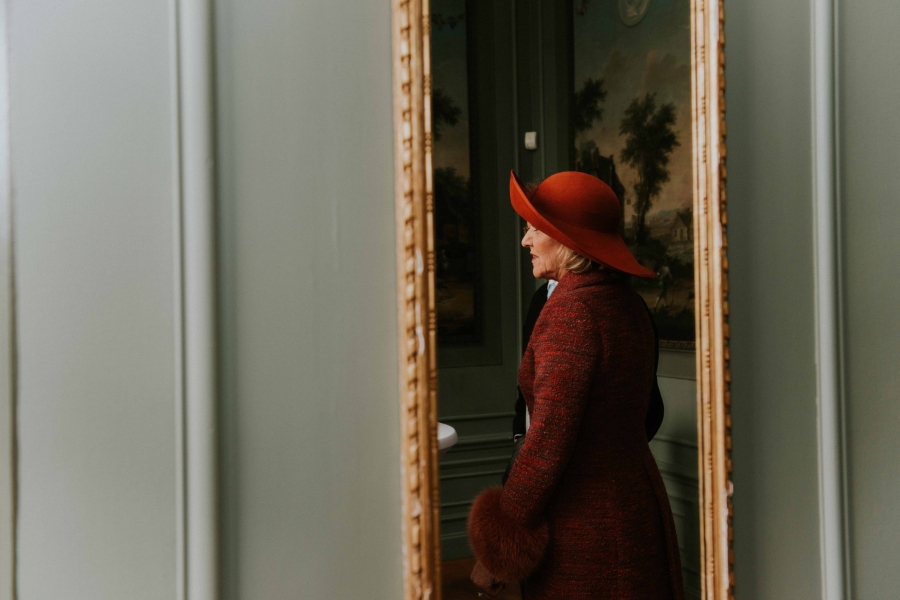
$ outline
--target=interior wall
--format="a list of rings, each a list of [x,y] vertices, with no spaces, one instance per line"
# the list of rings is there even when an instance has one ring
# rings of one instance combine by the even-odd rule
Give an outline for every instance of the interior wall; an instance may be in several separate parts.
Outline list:
[[[812,62],[809,3],[726,1],[728,166],[734,438],[734,516],[737,595],[746,598],[815,598],[821,596],[818,529],[815,366],[812,181]],[[894,109],[900,86],[900,70],[895,59],[900,49],[896,32],[900,24],[900,6],[851,0],[836,4],[837,169],[835,173],[839,199],[841,259],[843,382],[848,598],[894,598],[900,577],[893,565],[900,548],[900,520],[892,509],[900,492],[897,462],[900,451],[896,433],[900,412],[896,401],[897,357],[900,352],[900,313],[897,309],[900,281],[892,275],[900,246],[900,208],[893,166],[900,151],[900,118]]]
[[[846,420],[849,517],[852,597],[859,599],[885,600],[895,598],[900,587],[900,571],[896,567],[900,549],[900,515],[895,511],[900,493],[900,403],[898,399],[900,335],[900,279],[895,274],[900,251],[900,190],[895,165],[900,154],[900,116],[896,110],[900,93],[900,35],[900,4],[894,2],[878,3],[844,0],[839,3],[839,66],[840,169],[843,241]]]
[[[398,598],[402,597],[398,373],[391,52],[391,3],[380,1],[293,2],[288,0],[222,1],[217,3],[220,295],[221,310],[224,585],[227,598]]]
[[[385,2],[301,3],[275,1],[258,3],[217,2],[220,301],[221,306],[223,577],[228,598],[401,597],[400,501],[390,4]],[[125,3],[101,0],[61,4],[42,0],[9,0],[10,138],[14,216],[17,349],[4,365],[18,366],[18,598],[23,599],[179,598],[178,422],[179,390],[178,138],[174,3]]]
[[[748,599],[811,599],[820,597],[818,496],[813,225],[810,2],[726,0],[726,25],[728,245],[729,256],[734,486],[734,544],[736,597]]]
[[[57,598],[79,600],[172,599],[176,592],[175,281],[173,197],[175,186],[171,7],[166,3],[129,3],[101,0],[64,4],[43,0],[8,1],[10,70],[11,168],[14,208],[18,390],[18,597],[23,600]]]

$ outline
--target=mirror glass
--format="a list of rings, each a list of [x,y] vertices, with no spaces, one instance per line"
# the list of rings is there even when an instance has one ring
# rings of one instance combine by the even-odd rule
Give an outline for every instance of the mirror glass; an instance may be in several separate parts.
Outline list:
[[[478,596],[469,576],[475,563],[465,530],[472,500],[487,487],[499,485],[513,452],[513,436],[525,428],[525,417],[517,386],[518,369],[530,332],[528,315],[536,293],[546,281],[534,279],[529,251],[520,246],[523,222],[509,205],[509,172],[514,169],[523,182],[537,182],[559,171],[576,170],[598,177],[616,193],[624,216],[620,231],[634,257],[657,274],[654,279],[631,278],[631,284],[647,305],[658,332],[660,348],[657,379],[665,409],[664,420],[649,445],[665,486],[676,526],[686,598],[700,598],[700,530],[698,484],[692,162],[690,0],[577,0],[566,2],[487,3],[462,0],[430,0],[431,40],[434,214],[438,351],[440,473],[442,596],[445,600]],[[498,598],[520,598],[519,586],[509,585]]]

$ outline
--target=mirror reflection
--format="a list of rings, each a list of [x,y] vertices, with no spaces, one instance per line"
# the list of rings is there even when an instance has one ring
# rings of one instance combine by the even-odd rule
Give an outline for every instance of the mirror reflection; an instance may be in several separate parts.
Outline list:
[[[578,0],[562,3],[483,3],[461,0],[431,0],[431,31],[434,212],[439,378],[442,598],[594,598],[615,590],[635,598],[700,598],[700,569],[696,395],[691,113],[690,2],[686,0]]]

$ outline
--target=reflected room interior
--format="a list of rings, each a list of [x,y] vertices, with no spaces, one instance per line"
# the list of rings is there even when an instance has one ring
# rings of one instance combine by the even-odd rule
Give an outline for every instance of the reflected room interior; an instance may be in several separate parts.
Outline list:
[[[617,193],[624,216],[621,232],[634,256],[658,275],[653,281],[634,278],[632,284],[650,308],[661,339],[657,375],[666,415],[650,446],[664,480],[675,519],[687,598],[700,598],[700,519],[698,468],[693,219],[690,0],[558,2],[483,3],[463,0],[431,0],[431,40],[435,272],[439,372],[440,524],[443,599],[472,598],[477,590],[468,578],[475,562],[465,531],[472,500],[486,487],[499,485],[512,454],[516,401],[516,377],[526,335],[522,328],[533,294],[544,282],[533,278],[528,253],[519,246],[523,222],[511,208],[508,195],[509,170],[514,169],[524,182],[537,182],[558,171],[577,170],[599,177]],[[519,590],[510,585],[499,598],[519,598]]]

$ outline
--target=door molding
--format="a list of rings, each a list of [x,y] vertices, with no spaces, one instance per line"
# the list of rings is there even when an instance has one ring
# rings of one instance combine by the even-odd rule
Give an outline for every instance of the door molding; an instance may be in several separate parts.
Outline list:
[[[17,479],[18,472],[17,445],[17,387],[15,281],[13,242],[13,204],[11,174],[8,13],[8,3],[4,0],[0,4],[0,600],[15,600],[17,596],[16,567]]]
[[[839,196],[838,192],[836,86],[836,8],[834,0],[812,0],[812,110],[814,250],[815,276],[814,280],[815,298],[818,470],[819,500],[820,569],[823,600],[842,600],[848,596],[848,558],[846,554],[847,527],[845,492],[842,374]]]
[[[178,596],[180,600],[218,600],[220,593],[219,562],[217,381],[215,211],[214,25],[212,0],[175,0],[176,118],[177,191],[176,196],[176,297],[179,392],[177,412],[179,477]]]

